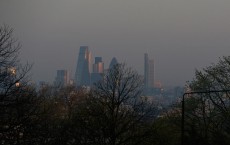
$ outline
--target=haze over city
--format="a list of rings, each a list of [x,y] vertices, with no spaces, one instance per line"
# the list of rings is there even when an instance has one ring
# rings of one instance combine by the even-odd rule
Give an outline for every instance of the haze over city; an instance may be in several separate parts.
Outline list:
[[[148,53],[150,58],[155,59],[155,80],[159,80],[165,85],[183,85],[188,80],[192,80],[196,68],[200,69],[218,61],[219,57],[230,54],[230,16],[230,0],[194,0],[190,1],[178,0],[67,0],[63,1],[59,0],[19,0],[0,0],[0,24],[4,23],[15,29],[15,35],[21,43],[22,47],[20,57],[25,62],[33,63],[32,75],[32,79],[36,81],[53,81],[57,69],[69,69],[74,76],[77,63],[77,59],[80,45],[88,45],[94,56],[102,56],[106,68],[111,60],[115,55],[119,62],[124,62],[135,69],[141,74],[143,74],[144,66],[144,53]]]

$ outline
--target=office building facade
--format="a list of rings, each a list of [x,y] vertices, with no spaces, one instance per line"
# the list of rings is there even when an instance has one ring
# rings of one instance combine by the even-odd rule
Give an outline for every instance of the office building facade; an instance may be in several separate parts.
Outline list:
[[[67,70],[57,70],[57,75],[55,79],[55,86],[57,86],[61,87],[65,86],[69,84],[69,74]]]
[[[102,57],[95,57],[95,63],[93,65],[93,72],[91,74],[91,85],[95,84],[96,83],[101,80],[102,80],[103,75],[104,71],[104,64],[102,60]]]
[[[110,63],[109,68],[110,69],[112,69],[116,64],[117,66],[118,62],[116,58],[117,57],[113,57]]]
[[[153,89],[154,87],[154,61],[153,59],[149,59],[148,55],[146,52],[144,55],[144,82],[145,88],[146,90]]]
[[[75,75],[75,82],[76,86],[89,86],[90,84],[90,79],[91,63],[91,54],[89,50],[88,46],[80,46],[79,54],[77,64]]]

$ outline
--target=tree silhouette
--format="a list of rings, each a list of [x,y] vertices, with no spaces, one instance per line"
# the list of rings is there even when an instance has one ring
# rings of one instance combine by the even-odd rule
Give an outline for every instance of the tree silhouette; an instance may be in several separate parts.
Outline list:
[[[230,96],[228,91],[223,92],[207,93],[200,94],[196,94],[187,96],[185,103],[185,128],[188,144],[193,144],[195,141],[197,145],[198,144],[229,144],[230,138],[229,126],[230,120]],[[220,58],[219,62],[215,64],[209,66],[200,71],[196,69],[195,78],[190,85],[191,90],[200,91],[205,91],[226,90],[230,89],[230,56]]]
[[[106,144],[110,145],[139,144],[141,143],[151,134],[149,126],[156,117],[156,111],[152,104],[147,102],[146,100],[142,98],[142,91],[143,83],[139,76],[136,72],[122,64],[118,64],[113,66],[103,77],[104,79],[95,85],[89,93],[86,99],[81,102],[78,106],[75,111],[75,116],[73,116],[73,120],[78,123],[78,128],[73,128],[69,131],[76,134],[73,137],[83,144]]]
[[[13,29],[8,26],[4,25],[0,27],[0,119],[0,132],[1,144],[19,144],[26,141],[26,136],[28,135],[25,131],[30,130],[31,126],[32,120],[37,117],[32,118],[31,116],[35,116],[36,111],[37,99],[35,90],[32,86],[28,84],[28,77],[27,75],[32,65],[27,64],[23,66],[20,64],[18,56],[21,46],[17,40],[13,36]]]

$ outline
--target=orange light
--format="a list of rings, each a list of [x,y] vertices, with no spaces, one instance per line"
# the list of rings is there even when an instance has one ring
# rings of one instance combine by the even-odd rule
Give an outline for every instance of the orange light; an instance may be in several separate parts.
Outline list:
[[[15,85],[17,86],[15,87],[19,87],[20,85],[20,83],[18,81]]]

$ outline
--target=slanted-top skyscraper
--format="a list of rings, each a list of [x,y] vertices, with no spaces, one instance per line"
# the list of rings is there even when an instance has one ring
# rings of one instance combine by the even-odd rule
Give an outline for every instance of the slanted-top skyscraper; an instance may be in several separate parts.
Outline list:
[[[146,90],[153,89],[154,87],[154,61],[153,59],[149,59],[148,56],[148,55],[146,52],[144,55],[144,82],[145,88]]]
[[[88,46],[80,46],[79,54],[78,59],[76,71],[75,76],[75,80],[76,86],[89,86],[90,84],[90,78],[91,62],[91,54],[88,48]]]

